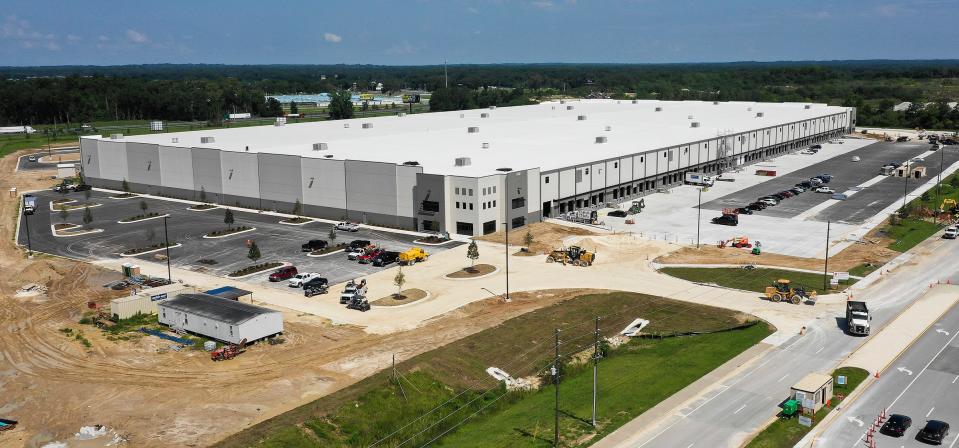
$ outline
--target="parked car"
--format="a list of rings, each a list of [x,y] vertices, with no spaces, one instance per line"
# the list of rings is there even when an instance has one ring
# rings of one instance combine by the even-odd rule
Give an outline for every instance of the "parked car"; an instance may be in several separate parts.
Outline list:
[[[822,149],[822,146],[819,144],[815,144],[810,147],[810,149],[814,149],[817,150]]]
[[[607,216],[612,217],[616,217],[623,218],[627,217],[627,212],[623,210],[614,210],[607,213]]]
[[[328,279],[317,275],[309,279],[302,283],[302,286],[304,289],[312,287],[320,287],[328,285]]]
[[[340,231],[355,232],[359,230],[359,225],[351,222],[344,221],[336,224],[335,228]]]
[[[391,251],[384,251],[372,260],[372,265],[376,267],[382,267],[397,262],[399,254],[399,252]]]
[[[304,252],[309,252],[324,249],[328,246],[328,242],[324,240],[314,239],[316,240],[310,240],[306,243],[302,244],[301,249]]]
[[[949,424],[945,422],[937,420],[929,420],[924,427],[920,430],[916,436],[917,440],[940,445],[949,433]]]
[[[912,421],[910,417],[899,414],[892,414],[880,429],[880,432],[884,434],[896,437],[902,437],[911,425]]]
[[[959,234],[959,227],[953,226],[949,226],[951,227],[946,228],[943,234],[943,238],[948,239],[956,239]]]
[[[817,153],[818,152],[810,149],[806,149],[799,152],[802,154],[808,155],[812,155]]]
[[[75,184],[73,187],[73,191],[77,192],[91,190],[92,186],[88,184]]]
[[[753,214],[753,210],[752,210],[747,207],[741,207],[736,209],[736,211],[740,214],[751,215]]]
[[[269,275],[269,282],[278,282],[290,279],[298,273],[296,266],[286,266],[278,269]]]
[[[808,181],[803,181],[801,182],[796,184],[797,187],[802,187],[800,188],[808,189],[812,187],[812,183]]]
[[[831,199],[836,200],[845,200],[849,197],[846,194],[842,193],[836,193],[831,196]]]
[[[319,274],[314,272],[309,272],[307,273],[298,273],[293,276],[289,281],[289,287],[302,287],[305,282],[317,277],[319,277]]]
[[[786,191],[779,192],[778,194],[783,196],[785,198],[790,198],[794,196],[795,194],[790,191],[786,190]]]
[[[27,162],[37,162],[38,159],[36,155],[30,155],[27,160],[29,161]]]
[[[776,193],[772,195],[775,198],[781,201],[787,198],[787,196],[780,192],[781,193]]]
[[[366,249],[361,247],[353,249],[349,249],[347,253],[347,258],[350,260],[355,260],[366,253]]]
[[[798,191],[800,193],[805,192],[807,188],[797,185],[792,188],[789,190],[794,192]]]
[[[348,248],[351,250],[360,248],[364,248],[370,245],[372,243],[368,240],[354,240],[349,243]]]
[[[823,193],[834,194],[835,190],[831,188],[823,186],[814,189],[815,192],[819,193]]]
[[[820,178],[823,182],[828,183],[835,177],[829,174],[821,174],[817,176],[816,177]]]
[[[356,258],[360,264],[368,264],[372,262],[376,257],[383,253],[383,251],[379,249],[374,249],[369,251],[365,254]]]
[[[712,218],[711,222],[714,224],[732,226],[738,226],[738,217],[735,215],[724,214],[724,215],[718,217]]]
[[[745,208],[747,208],[753,211],[759,211],[764,210],[767,206],[767,205],[761,202],[755,202],[750,204]]]
[[[779,201],[777,198],[769,197],[763,197],[765,198],[760,198],[759,201],[768,206],[773,206],[778,205]]]
[[[854,156],[851,158],[852,162],[860,162],[861,160],[860,156]]]

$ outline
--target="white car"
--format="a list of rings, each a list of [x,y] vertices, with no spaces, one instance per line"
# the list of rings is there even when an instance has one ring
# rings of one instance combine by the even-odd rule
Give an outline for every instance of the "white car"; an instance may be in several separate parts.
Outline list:
[[[819,187],[814,189],[814,191],[818,193],[825,193],[832,194],[836,191],[828,187]]]
[[[858,162],[861,161],[861,160],[860,156],[853,156],[851,160],[854,162]]]
[[[946,228],[942,237],[946,239],[956,239],[959,235],[959,229],[955,226],[951,226],[947,228]]]
[[[337,230],[351,232],[355,232],[359,230],[359,225],[349,222],[339,222],[335,227]]]
[[[800,151],[801,154],[812,155],[816,154],[818,152],[808,149],[804,149],[806,150]]]
[[[320,277],[318,273],[311,272],[307,273],[299,273],[297,274],[289,280],[289,287],[301,287],[306,282],[316,277]]]
[[[366,252],[365,248],[357,248],[350,250],[347,254],[348,259],[351,260],[356,260],[361,256],[365,254]]]

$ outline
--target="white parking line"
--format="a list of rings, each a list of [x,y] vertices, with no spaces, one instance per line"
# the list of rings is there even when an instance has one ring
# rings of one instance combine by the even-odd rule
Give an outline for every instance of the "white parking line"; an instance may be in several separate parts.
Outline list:
[[[959,375],[957,375],[952,382],[952,384],[955,384],[959,379]]]
[[[777,380],[777,382],[780,382],[788,376],[788,374],[784,374],[782,377]]]
[[[746,406],[744,403],[741,407],[740,407],[733,413],[734,415],[737,414],[743,410]]]
[[[825,346],[821,347],[813,354],[817,354],[821,352],[826,347],[823,347]]]
[[[932,407],[927,413],[925,417],[927,417],[928,418],[931,414],[935,408],[936,407]]]

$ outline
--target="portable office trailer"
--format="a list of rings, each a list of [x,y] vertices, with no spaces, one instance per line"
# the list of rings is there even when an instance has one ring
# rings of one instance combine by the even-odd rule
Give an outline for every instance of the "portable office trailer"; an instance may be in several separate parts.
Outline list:
[[[158,303],[159,316],[158,320],[162,324],[213,339],[230,343],[237,343],[244,339],[250,342],[283,333],[283,318],[281,312],[232,300],[201,293],[195,294],[181,294],[171,299]]]
[[[833,396],[833,376],[819,373],[810,373],[793,386],[790,391],[790,398],[796,400],[804,409],[813,413],[817,412],[831,400]]]
[[[157,303],[180,294],[196,293],[196,291],[194,287],[176,283],[174,284],[140,290],[130,296],[122,297],[111,300],[110,310],[115,319],[125,319],[130,318],[138,314],[154,314],[158,312]]]

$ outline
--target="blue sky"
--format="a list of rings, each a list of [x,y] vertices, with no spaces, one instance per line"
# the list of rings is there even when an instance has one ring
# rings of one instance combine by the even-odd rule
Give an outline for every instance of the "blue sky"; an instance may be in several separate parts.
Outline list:
[[[179,0],[143,1],[5,0],[0,12],[0,65],[29,65],[177,63],[224,63],[233,64],[297,63],[312,64],[361,63],[397,65],[450,63],[595,62],[638,63],[802,60],[959,58],[954,19],[959,17],[959,0],[848,1],[790,0],[465,0],[247,1]]]

